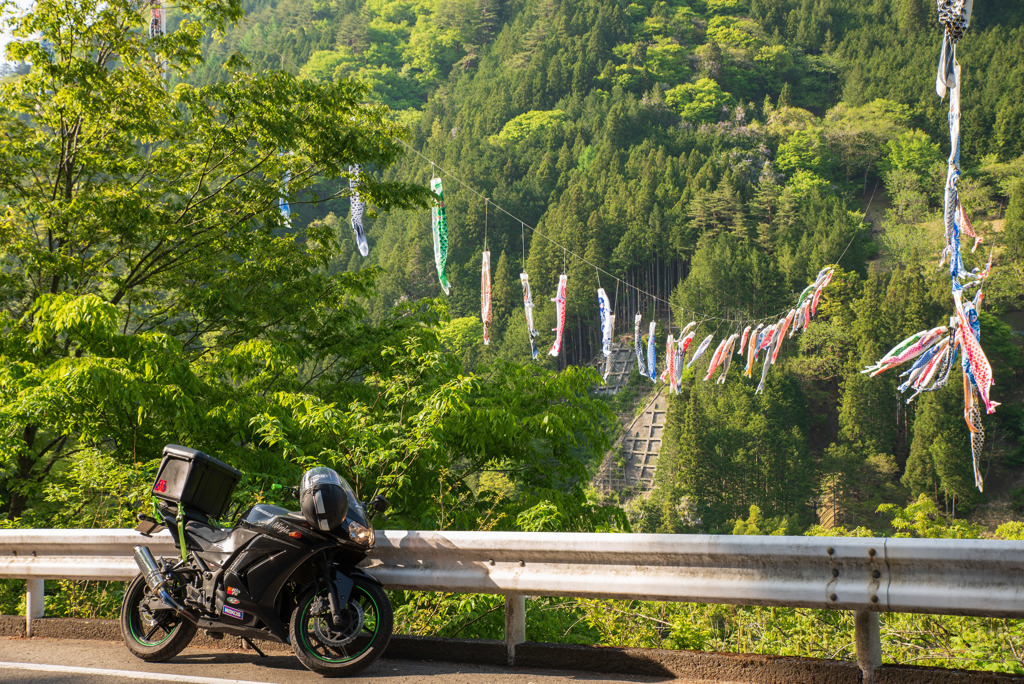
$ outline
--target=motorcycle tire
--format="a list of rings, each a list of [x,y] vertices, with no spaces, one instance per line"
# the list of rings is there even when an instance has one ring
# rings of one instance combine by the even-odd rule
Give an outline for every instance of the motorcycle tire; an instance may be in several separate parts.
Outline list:
[[[157,611],[151,615],[141,607],[143,602],[153,594],[140,573],[127,587],[121,609],[120,624],[123,639],[129,651],[138,658],[148,662],[163,662],[177,655],[191,642],[197,631],[197,627],[171,609]]]
[[[363,579],[356,579],[340,625],[333,625],[326,589],[307,591],[300,599],[290,619],[290,639],[293,650],[300,662],[308,669],[326,677],[348,676],[359,672],[374,663],[387,648],[393,628],[393,610],[387,595],[379,585]]]

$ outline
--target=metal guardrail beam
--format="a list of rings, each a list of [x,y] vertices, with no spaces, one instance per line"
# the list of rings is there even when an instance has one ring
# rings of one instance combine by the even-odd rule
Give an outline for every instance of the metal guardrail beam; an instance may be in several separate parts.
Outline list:
[[[390,587],[410,589],[653,600],[1024,618],[1024,541],[689,535],[386,531],[373,554],[373,570]]]
[[[1024,618],[1024,541],[686,535],[394,531],[377,531],[377,546],[367,566],[389,589],[505,594],[510,659],[525,636],[524,594],[817,608],[856,611],[858,659],[868,681],[880,661],[877,611]],[[130,554],[134,544],[147,544],[156,555],[176,555],[169,532],[145,537],[131,530],[0,530],[0,577],[127,580],[138,573]]]

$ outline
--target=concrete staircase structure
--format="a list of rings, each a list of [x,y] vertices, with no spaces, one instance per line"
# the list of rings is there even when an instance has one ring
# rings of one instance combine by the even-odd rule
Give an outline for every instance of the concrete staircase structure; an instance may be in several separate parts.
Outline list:
[[[633,371],[635,354],[631,347],[617,344],[613,342],[611,355],[606,358],[600,355],[594,365],[598,371],[605,379],[604,384],[597,387],[593,390],[593,394],[614,395],[628,382],[629,374]]]
[[[668,402],[667,386],[660,385],[659,389],[648,402],[641,413],[630,423],[614,447],[606,455],[593,484],[601,492],[619,491],[632,488],[642,492],[652,490],[654,483],[654,476],[662,441]]]

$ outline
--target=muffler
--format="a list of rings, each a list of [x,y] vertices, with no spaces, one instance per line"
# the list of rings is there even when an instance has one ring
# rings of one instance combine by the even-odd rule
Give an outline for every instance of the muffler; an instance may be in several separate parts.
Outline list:
[[[170,580],[159,568],[156,561],[148,547],[139,545],[134,547],[133,552],[134,559],[151,591],[167,605],[193,623],[198,623],[198,619],[191,611],[180,604],[168,591]]]
[[[134,559],[142,574],[147,584],[154,594],[159,595],[161,590],[166,588],[169,584],[169,580],[160,570],[155,559],[147,546],[135,546],[133,550]]]

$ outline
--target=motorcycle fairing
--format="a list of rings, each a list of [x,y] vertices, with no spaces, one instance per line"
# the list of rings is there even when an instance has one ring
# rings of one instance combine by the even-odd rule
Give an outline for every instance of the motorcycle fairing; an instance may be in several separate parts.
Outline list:
[[[207,517],[186,507],[184,511],[186,545],[204,566],[201,577],[202,595],[189,595],[192,600],[203,607],[207,614],[199,620],[199,627],[213,631],[258,638],[270,637],[288,644],[287,616],[299,597],[286,590],[290,583],[308,584],[323,576],[323,562],[336,569],[326,575],[332,579],[332,592],[341,606],[346,605],[353,585],[350,577],[364,577],[379,584],[374,578],[355,567],[365,556],[365,549],[345,539],[315,530],[299,515],[284,508],[267,504],[257,504],[248,509],[231,530],[213,526]],[[349,510],[349,519],[366,524],[365,514],[357,501]],[[175,510],[169,506],[163,513],[169,528],[175,526]]]

